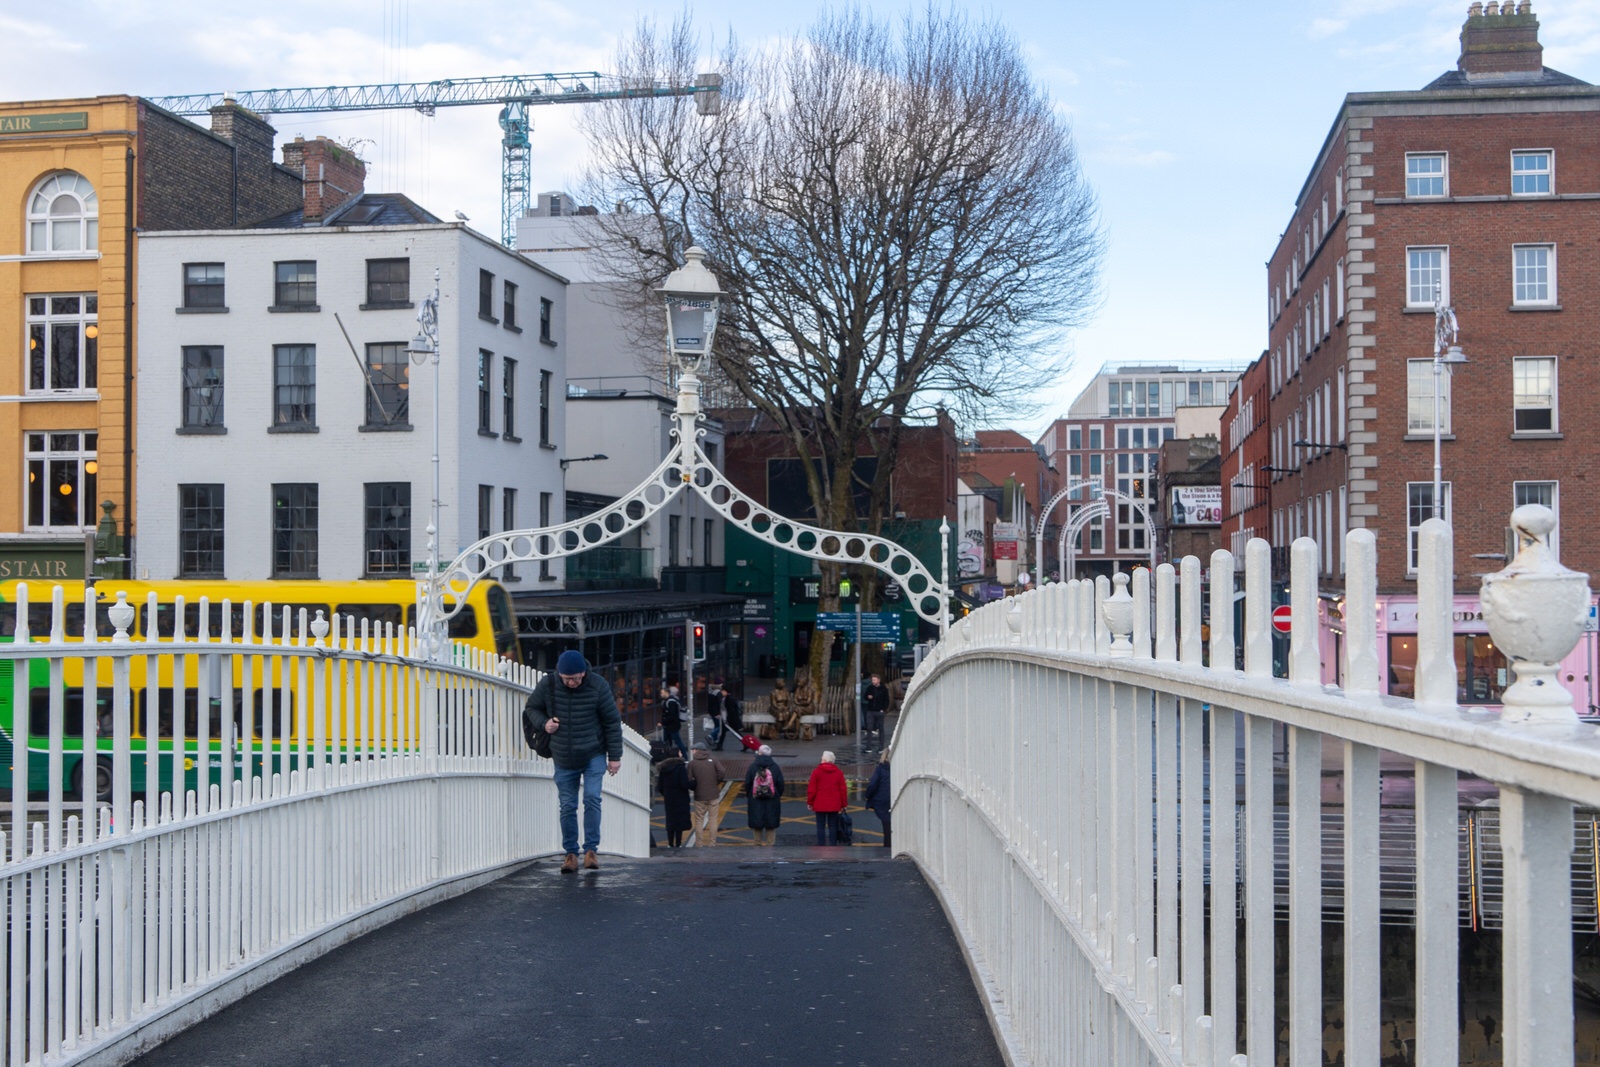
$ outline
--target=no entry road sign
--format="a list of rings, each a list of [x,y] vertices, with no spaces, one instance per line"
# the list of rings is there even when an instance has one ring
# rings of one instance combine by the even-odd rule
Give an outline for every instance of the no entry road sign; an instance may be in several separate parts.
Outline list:
[[[1290,634],[1292,626],[1292,610],[1290,605],[1281,605],[1273,609],[1272,618],[1272,626],[1278,632],[1284,634]]]

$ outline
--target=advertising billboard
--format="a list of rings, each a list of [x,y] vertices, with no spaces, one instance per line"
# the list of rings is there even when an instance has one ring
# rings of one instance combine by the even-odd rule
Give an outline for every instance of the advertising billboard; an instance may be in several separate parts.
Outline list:
[[[1171,526],[1220,524],[1222,520],[1222,491],[1219,485],[1203,486],[1184,486],[1172,488],[1169,512]]]

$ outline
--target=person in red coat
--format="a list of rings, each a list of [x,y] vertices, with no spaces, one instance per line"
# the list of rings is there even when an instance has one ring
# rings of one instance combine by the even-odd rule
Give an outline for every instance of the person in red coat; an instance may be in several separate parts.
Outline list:
[[[838,814],[848,806],[848,789],[844,773],[836,766],[834,754],[830,751],[822,753],[821,762],[809,779],[807,794],[808,807],[815,813],[818,846],[837,844]]]

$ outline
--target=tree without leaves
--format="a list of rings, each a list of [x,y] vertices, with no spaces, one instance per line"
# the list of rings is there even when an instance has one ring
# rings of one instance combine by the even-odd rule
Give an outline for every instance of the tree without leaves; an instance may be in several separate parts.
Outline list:
[[[881,530],[906,422],[947,404],[975,422],[997,413],[1012,417],[1065,368],[1060,336],[1094,310],[1101,244],[1094,198],[1080,171],[1069,127],[1032,80],[1015,41],[1001,28],[930,10],[893,28],[855,10],[825,16],[800,39],[759,53],[728,43],[717,64],[724,86],[720,115],[701,118],[691,98],[628,100],[585,110],[583,120],[594,154],[587,188],[593,201],[618,204],[619,214],[598,217],[613,272],[642,303],[693,243],[705,248],[728,298],[716,346],[716,371],[739,396],[781,428],[802,460],[818,521],[829,528]],[[685,20],[663,35],[645,23],[618,55],[624,77],[689,83],[698,60],[694,34]],[[858,451],[878,457],[868,515],[856,515],[850,484]],[[837,572],[827,569],[823,589],[837,589]]]

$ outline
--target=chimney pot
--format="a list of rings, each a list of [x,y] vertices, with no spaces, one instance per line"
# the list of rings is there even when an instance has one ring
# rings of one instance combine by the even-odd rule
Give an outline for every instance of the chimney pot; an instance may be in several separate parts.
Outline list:
[[[1518,6],[1517,11],[1518,15],[1524,15],[1531,14],[1531,0],[1521,0],[1521,2]]]
[[[1531,0],[1521,0],[1521,7],[1513,0],[1490,0],[1482,6],[1483,15],[1478,15],[1479,3],[1473,2],[1460,34],[1461,51],[1457,67],[1470,78],[1492,79],[1524,75],[1539,75],[1543,70],[1542,48],[1538,38],[1538,21],[1531,11]]]
[[[1490,0],[1485,9],[1486,16],[1497,16],[1499,13],[1499,5],[1497,0]]]
[[[1469,8],[1469,17],[1478,17],[1482,15],[1483,11],[1483,3],[1474,1]]]

